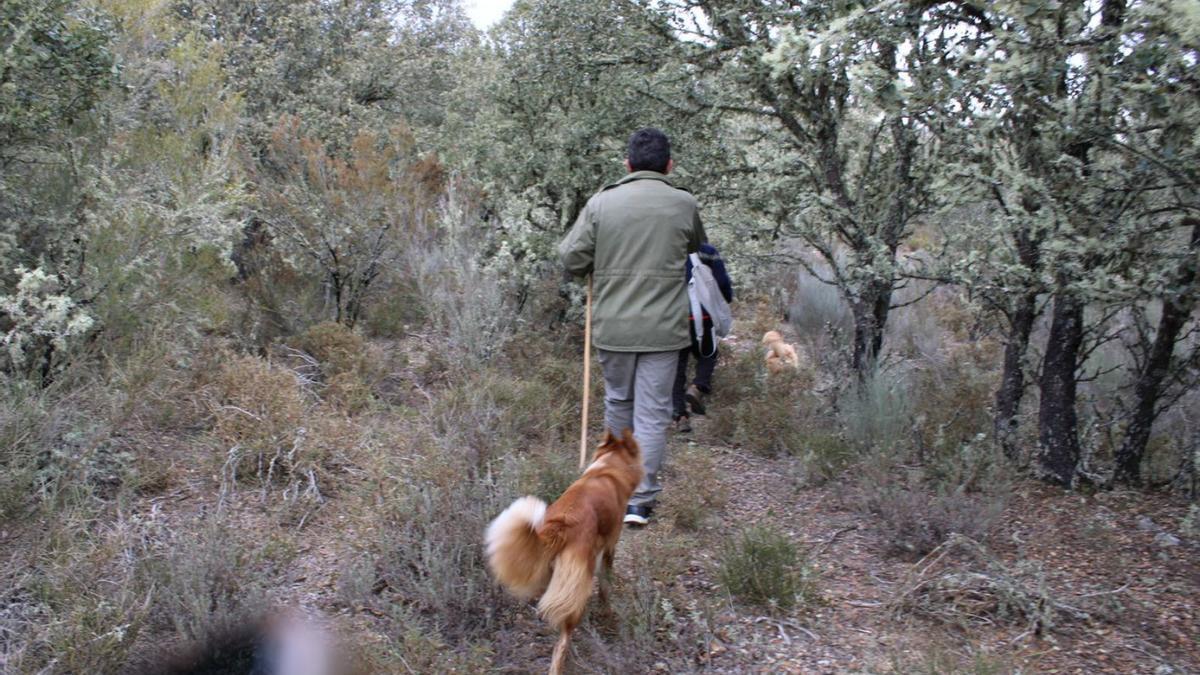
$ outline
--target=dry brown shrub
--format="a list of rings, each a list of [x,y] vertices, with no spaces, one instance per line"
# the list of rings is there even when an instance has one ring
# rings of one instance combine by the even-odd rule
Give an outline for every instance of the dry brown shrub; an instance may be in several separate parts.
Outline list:
[[[323,393],[325,401],[350,414],[356,414],[364,411],[369,408],[372,400],[372,388],[356,374],[351,372],[339,372],[328,379]]]
[[[319,456],[314,456],[312,445],[302,442],[309,409],[309,404],[293,373],[253,356],[231,356],[221,365],[208,390],[207,401],[213,420],[213,433],[235,461],[238,476],[257,475],[261,480],[288,474],[300,466],[319,464]]]
[[[361,336],[348,327],[335,322],[323,322],[309,328],[295,340],[296,346],[320,361],[322,374],[327,378],[346,373],[361,375],[365,371],[367,350],[365,342]]]
[[[955,534],[913,565],[890,604],[892,611],[917,614],[955,625],[972,624],[1023,623],[1029,631],[1039,635],[1054,628],[1061,618],[1088,619],[1087,612],[1062,602],[1049,593],[1040,565],[1026,563],[1006,564],[994,556],[985,546],[969,537]]]

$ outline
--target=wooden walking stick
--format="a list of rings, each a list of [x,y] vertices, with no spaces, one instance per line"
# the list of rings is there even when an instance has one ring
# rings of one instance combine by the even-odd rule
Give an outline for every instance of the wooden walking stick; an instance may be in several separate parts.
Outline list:
[[[592,313],[592,277],[588,276],[586,295],[584,360],[583,383],[582,417],[579,456],[580,471],[586,466],[588,423],[588,417],[590,397],[590,356]]]

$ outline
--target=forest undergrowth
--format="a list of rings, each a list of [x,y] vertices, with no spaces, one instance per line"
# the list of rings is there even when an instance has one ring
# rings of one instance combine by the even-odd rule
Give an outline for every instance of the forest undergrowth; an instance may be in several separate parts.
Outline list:
[[[357,672],[529,672],[544,668],[554,639],[530,606],[511,600],[490,580],[482,560],[481,535],[488,521],[515,497],[530,493],[551,501],[575,478],[582,331],[576,326],[513,335],[486,365],[431,332],[382,341],[334,324],[321,324],[258,355],[237,352],[216,338],[202,356],[183,363],[150,344],[121,366],[118,386],[73,382],[71,397],[54,398],[55,389],[10,397],[3,412],[5,442],[27,455],[5,479],[0,663],[6,672],[123,672],[270,612],[297,611],[335,634]],[[1032,480],[1003,460],[981,427],[994,380],[976,357],[995,346],[946,338],[936,359],[909,350],[861,387],[840,387],[838,361],[821,350],[825,336],[785,324],[772,301],[750,297],[740,303],[738,335],[725,342],[709,412],[689,435],[673,434],[662,504],[651,527],[625,532],[617,555],[618,583],[611,608],[592,607],[570,661],[572,672],[1093,672],[1186,673],[1200,668],[1196,514],[1173,496],[1113,491],[1067,493]],[[769,377],[755,336],[781,327],[805,356],[798,371]],[[593,411],[602,405],[601,385],[593,381]],[[913,330],[896,344],[917,344],[923,337]]]

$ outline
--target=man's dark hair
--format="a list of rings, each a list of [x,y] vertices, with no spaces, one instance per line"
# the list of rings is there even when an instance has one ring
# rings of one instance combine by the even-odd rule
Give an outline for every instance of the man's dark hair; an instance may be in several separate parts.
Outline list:
[[[628,145],[628,160],[632,171],[654,171],[665,174],[671,157],[669,140],[663,132],[655,128],[644,128],[637,131],[630,137]]]

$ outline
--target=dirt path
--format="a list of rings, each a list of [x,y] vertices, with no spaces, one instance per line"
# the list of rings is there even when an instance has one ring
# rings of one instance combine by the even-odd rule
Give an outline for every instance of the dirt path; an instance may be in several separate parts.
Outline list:
[[[1182,507],[1146,495],[1101,495],[1085,498],[1031,484],[1021,486],[1005,515],[1002,531],[995,536],[997,556],[1015,566],[1020,559],[1041,566],[1053,598],[1087,597],[1089,619],[1060,618],[1060,624],[1038,636],[1029,632],[1025,622],[983,617],[984,621],[949,625],[896,612],[889,606],[914,563],[883,554],[887,546],[869,518],[843,506],[844,482],[818,487],[801,486],[794,460],[761,458],[740,450],[704,444],[706,420],[699,418],[690,437],[672,438],[674,456],[703,452],[713,459],[711,486],[727,494],[727,504],[709,515],[697,532],[680,533],[664,518],[623,538],[623,577],[644,573],[631,563],[653,547],[682,548],[691,564],[674,578],[658,579],[665,570],[652,571],[658,581],[719,603],[706,633],[707,650],[661,660],[659,670],[672,672],[871,673],[943,672],[1180,673],[1200,672],[1200,619],[1193,600],[1200,595],[1200,574],[1195,543],[1163,546],[1159,525],[1183,518]],[[768,524],[787,534],[806,555],[817,578],[819,601],[776,615],[726,598],[716,579],[722,545],[749,524]],[[662,507],[668,513],[673,499],[687,499],[671,490],[689,468],[676,463],[667,475]]]

